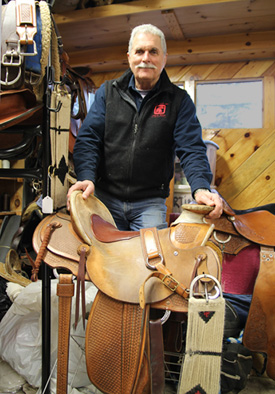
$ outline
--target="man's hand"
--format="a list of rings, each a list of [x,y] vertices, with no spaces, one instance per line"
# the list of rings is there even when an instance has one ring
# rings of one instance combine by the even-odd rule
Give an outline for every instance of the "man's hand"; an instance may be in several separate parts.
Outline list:
[[[82,190],[83,192],[82,196],[84,198],[82,199],[87,199],[89,195],[93,193],[95,188],[94,184],[92,181],[88,180],[83,180],[85,181],[80,181],[76,182],[73,186],[72,185],[68,191],[67,196],[67,209],[70,210],[70,197],[73,191],[78,190]]]
[[[209,190],[201,190],[199,189],[195,194],[195,199],[198,204],[202,204],[210,206],[215,206],[214,210],[209,213],[208,217],[212,219],[217,219],[222,215],[223,209],[223,203],[221,198],[218,193],[207,191]]]

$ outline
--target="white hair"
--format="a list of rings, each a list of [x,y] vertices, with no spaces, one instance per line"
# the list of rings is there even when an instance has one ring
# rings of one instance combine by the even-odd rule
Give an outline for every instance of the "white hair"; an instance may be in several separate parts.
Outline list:
[[[130,53],[132,49],[132,46],[134,38],[138,33],[149,33],[153,35],[159,36],[161,41],[161,46],[164,53],[165,55],[167,52],[167,48],[165,36],[163,32],[158,28],[155,26],[151,24],[143,24],[138,26],[137,26],[132,30],[129,42],[128,49],[128,53]]]

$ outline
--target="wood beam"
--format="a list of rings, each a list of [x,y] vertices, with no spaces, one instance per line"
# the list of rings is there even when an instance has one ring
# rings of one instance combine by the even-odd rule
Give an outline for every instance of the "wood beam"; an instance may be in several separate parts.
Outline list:
[[[94,7],[87,8],[54,15],[55,21],[58,25],[69,23],[74,23],[83,21],[87,21],[95,19],[118,16],[155,11],[161,11],[179,8],[198,6],[202,6],[214,4],[231,3],[242,3],[244,0],[149,0],[137,0],[137,1]]]
[[[166,10],[161,12],[163,16],[167,26],[170,31],[172,35],[175,40],[184,40],[185,38],[180,25],[175,14],[174,10]]]
[[[275,29],[274,31],[260,32],[255,32],[247,34],[240,34],[226,35],[206,37],[194,38],[186,40],[176,41],[167,41],[168,54],[168,58],[179,57],[183,57],[191,55],[209,55],[209,61],[211,61],[211,54],[214,53],[224,54],[232,52],[252,51],[272,51],[275,57],[274,45],[275,39]],[[127,47],[125,45],[119,46],[83,50],[69,53],[70,63],[72,67],[90,64],[95,64],[102,65],[119,63],[123,66],[128,65],[127,56]]]
[[[176,55],[194,53],[207,53],[221,51],[223,52],[249,49],[252,51],[255,49],[267,49],[274,48],[275,31],[266,31],[262,32],[245,33],[226,35],[222,35],[207,37],[199,37],[186,40],[182,42],[170,41],[167,42],[168,54],[172,55]]]

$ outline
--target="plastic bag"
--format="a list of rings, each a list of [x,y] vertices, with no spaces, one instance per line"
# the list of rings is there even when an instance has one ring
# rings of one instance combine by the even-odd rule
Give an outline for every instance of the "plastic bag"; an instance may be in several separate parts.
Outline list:
[[[4,360],[9,363],[12,368],[28,382],[31,386],[40,387],[41,381],[42,360],[41,349],[42,336],[41,331],[42,318],[41,305],[42,281],[37,281],[24,288],[16,297],[12,305],[5,315],[0,323],[0,356]],[[80,321],[76,330],[71,326],[68,381],[70,387],[83,387],[91,384],[86,371],[85,348],[85,333]],[[56,380],[56,366],[58,335],[58,298],[56,295],[56,286],[59,280],[51,280],[51,367],[54,368],[52,378]],[[97,291],[97,289],[91,282],[87,282],[85,295],[86,299],[86,311],[89,311]],[[75,295],[72,300],[72,326],[74,321],[75,301]]]
[[[14,393],[20,390],[22,386],[26,383],[25,379],[12,369],[8,363],[0,359],[0,393]]]

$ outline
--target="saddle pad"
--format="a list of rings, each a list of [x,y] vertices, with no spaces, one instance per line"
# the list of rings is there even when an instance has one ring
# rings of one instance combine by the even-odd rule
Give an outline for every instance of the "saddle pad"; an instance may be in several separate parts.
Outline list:
[[[94,196],[90,196],[87,200],[83,200],[81,192],[74,192],[71,197],[71,216],[74,229],[88,244],[92,245],[91,252],[87,259],[87,267],[88,275],[96,286],[103,292],[109,296],[117,300],[132,303],[139,303],[139,289],[143,284],[152,272],[145,264],[140,236],[113,242],[104,242],[100,241],[96,238],[91,225],[91,215],[94,213],[104,215],[104,220],[113,222],[113,218],[107,208],[98,200]],[[158,235],[163,255],[166,268],[170,270],[174,278],[188,288],[195,274],[196,277],[195,267],[197,260],[200,255],[206,255],[205,272],[219,279],[220,277],[220,262],[217,254],[213,249],[208,246],[199,246],[186,248],[186,242],[183,249],[181,246],[179,240],[174,244],[171,239],[171,228],[158,230]],[[146,284],[145,289],[145,297],[146,303],[151,303],[163,300],[172,294],[171,290],[164,286],[161,280],[152,277]],[[181,234],[184,223],[179,223]],[[93,212],[95,208],[98,212]],[[176,226],[172,231],[176,231]],[[208,228],[206,225],[206,232]]]
[[[52,233],[48,244],[46,253],[43,259],[45,263],[49,265],[52,268],[61,268],[68,269],[73,275],[77,276],[78,272],[78,267],[79,257],[78,250],[79,246],[83,244],[83,242],[73,230],[69,214],[58,213],[56,214],[47,216],[39,223],[34,232],[33,237],[33,247],[36,253],[38,253],[44,239],[46,229],[51,223],[57,222],[61,224],[61,227],[55,229]],[[85,279],[90,280],[86,272]]]

